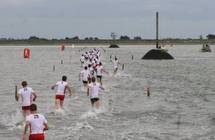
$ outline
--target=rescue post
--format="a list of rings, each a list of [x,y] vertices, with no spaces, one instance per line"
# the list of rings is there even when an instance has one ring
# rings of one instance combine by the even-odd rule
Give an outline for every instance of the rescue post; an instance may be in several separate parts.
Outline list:
[[[23,53],[24,57],[24,58],[28,58],[29,60],[30,56],[30,49],[29,48],[25,48],[24,51],[24,55]]]

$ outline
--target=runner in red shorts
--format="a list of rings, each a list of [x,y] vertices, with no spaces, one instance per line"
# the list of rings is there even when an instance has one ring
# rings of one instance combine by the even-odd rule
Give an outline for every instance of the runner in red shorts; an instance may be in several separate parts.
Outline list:
[[[29,127],[30,129],[30,131],[29,140],[45,140],[44,131],[48,130],[47,120],[46,119],[42,114],[38,114],[37,112],[37,108],[36,104],[32,104],[30,107],[30,116],[29,114],[26,118],[26,123],[24,129],[23,136],[22,140],[26,140],[26,134]]]
[[[69,96],[71,96],[71,90],[67,82],[65,81],[67,81],[67,77],[65,76],[63,76],[62,79],[63,80],[56,83],[56,84],[51,87],[51,89],[55,90],[54,89],[57,85],[57,91],[55,97],[55,108],[57,109],[61,109],[63,108],[63,104],[66,91],[68,90],[69,92]]]
[[[37,97],[35,93],[32,88],[27,86],[28,85],[26,81],[24,81],[21,83],[23,88],[21,88],[18,92],[17,94],[16,92],[16,101],[18,101],[21,96],[22,106],[23,116],[25,117],[30,114],[30,106],[32,103],[32,101],[35,101]]]

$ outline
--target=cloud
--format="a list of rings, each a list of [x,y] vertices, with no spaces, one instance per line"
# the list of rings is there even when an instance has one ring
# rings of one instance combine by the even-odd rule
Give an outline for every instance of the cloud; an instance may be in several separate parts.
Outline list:
[[[143,36],[154,37],[155,12],[159,10],[160,16],[160,20],[162,35],[165,36],[172,35],[177,36],[189,36],[198,34],[198,29],[205,33],[209,31],[215,32],[212,26],[214,24],[215,14],[213,14],[215,1],[211,0],[198,1],[194,0],[119,0],[0,0],[0,15],[1,19],[0,26],[0,30],[1,34],[8,34],[24,36],[35,33],[41,36],[51,36],[51,34],[62,37],[66,35],[69,36],[81,34],[83,36],[98,35],[105,36],[109,36],[109,33],[113,31],[118,32],[121,34],[128,34],[132,35],[139,34]],[[170,33],[174,31],[174,35]],[[12,26],[14,30],[11,30]]]

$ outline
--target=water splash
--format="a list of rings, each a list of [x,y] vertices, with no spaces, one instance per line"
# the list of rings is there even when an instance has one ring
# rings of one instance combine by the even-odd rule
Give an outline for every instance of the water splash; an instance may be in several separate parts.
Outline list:
[[[59,115],[64,116],[66,115],[66,113],[64,109],[57,109],[54,111],[55,115]]]
[[[90,110],[86,112],[82,115],[81,115],[80,119],[94,118],[97,119],[97,113],[93,110],[95,109],[90,109]]]

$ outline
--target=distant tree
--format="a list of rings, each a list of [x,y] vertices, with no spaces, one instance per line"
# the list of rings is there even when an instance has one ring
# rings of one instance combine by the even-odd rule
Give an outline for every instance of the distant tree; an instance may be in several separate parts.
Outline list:
[[[89,40],[93,40],[93,37],[89,37]]]
[[[69,37],[65,37],[65,40],[69,40],[70,38]]]
[[[215,39],[215,35],[211,34],[209,34],[205,37],[207,37],[207,39]]]
[[[134,40],[141,40],[142,38],[138,36],[134,37]]]
[[[87,37],[83,40],[89,40],[89,38]]]
[[[99,40],[99,38],[97,37],[95,37],[94,40]]]
[[[79,36],[76,36],[71,39],[73,40],[79,40]]]
[[[130,36],[129,38],[126,34],[125,36],[120,36],[120,40],[130,40]]]

